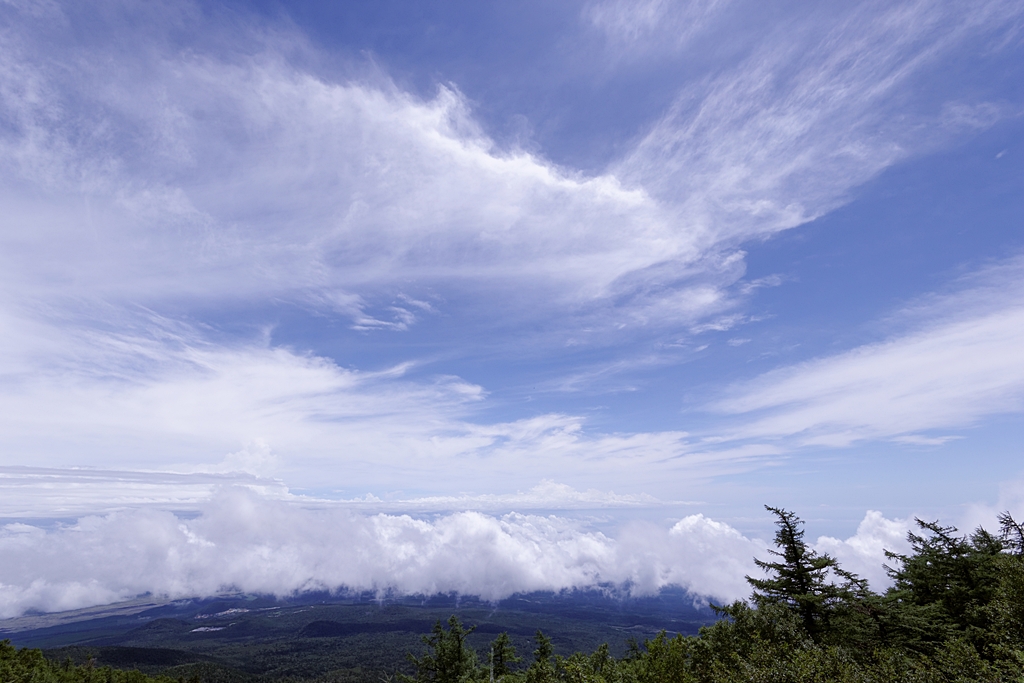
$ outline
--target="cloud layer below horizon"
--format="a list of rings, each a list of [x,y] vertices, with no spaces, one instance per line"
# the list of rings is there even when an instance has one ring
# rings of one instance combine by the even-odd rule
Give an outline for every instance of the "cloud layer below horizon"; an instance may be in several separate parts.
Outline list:
[[[200,515],[185,519],[157,509],[134,510],[87,517],[46,529],[18,522],[0,526],[0,619],[17,616],[29,610],[60,611],[125,600],[144,593],[170,598],[209,596],[235,591],[285,596],[308,591],[371,591],[382,595],[456,593],[497,601],[515,593],[603,588],[631,595],[650,595],[667,586],[680,586],[699,598],[727,601],[746,598],[750,592],[743,577],[756,571],[751,558],[766,556],[767,542],[745,536],[730,526],[695,513],[668,525],[637,521],[621,526],[612,536],[594,528],[585,518],[521,513],[494,515],[471,511],[440,514],[425,519],[399,514],[368,514],[325,504],[309,507],[264,496],[242,487],[226,487],[202,505]],[[815,545],[878,586],[885,584],[883,549],[904,550],[908,520],[886,520],[879,512],[868,512],[854,536],[845,540],[821,536]]]

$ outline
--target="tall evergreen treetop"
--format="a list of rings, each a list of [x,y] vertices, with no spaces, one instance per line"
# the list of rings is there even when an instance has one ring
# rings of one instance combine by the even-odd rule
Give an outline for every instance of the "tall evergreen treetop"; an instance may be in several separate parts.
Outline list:
[[[490,674],[493,679],[498,679],[513,672],[515,664],[519,663],[522,660],[517,655],[511,640],[507,632],[502,632],[492,643],[490,649]]]
[[[414,677],[400,676],[407,683],[467,683],[477,677],[478,671],[476,652],[466,643],[466,638],[476,627],[466,629],[454,614],[448,620],[449,629],[445,630],[440,620],[436,622],[430,635],[421,637],[428,651],[419,659],[410,653],[406,656],[414,666],[416,673]]]
[[[1024,525],[1016,521],[1008,511],[999,514],[997,518],[1000,524],[1001,538],[1006,549],[1016,555],[1020,556],[1024,556]]]
[[[958,635],[964,636],[981,652],[987,651],[993,616],[987,606],[997,594],[1000,580],[1000,564],[997,560],[1004,554],[1004,541],[980,528],[971,535],[959,536],[956,527],[916,519],[922,534],[911,532],[907,535],[913,551],[906,555],[887,551],[886,556],[898,566],[886,568],[894,583],[886,597],[901,619],[900,630],[914,636],[908,643],[915,647],[922,648]]]
[[[758,604],[772,603],[785,605],[797,613],[808,635],[817,642],[827,626],[830,616],[841,604],[852,597],[855,588],[864,589],[864,582],[852,574],[841,569],[835,559],[826,554],[818,554],[805,544],[803,522],[793,513],[781,508],[765,506],[768,511],[777,516],[777,530],[774,541],[777,549],[767,551],[779,559],[775,561],[754,560],[757,566],[769,574],[769,578],[757,579],[747,576],[747,580],[753,588],[753,599]],[[833,577],[844,579],[844,585],[837,585],[831,581]]]

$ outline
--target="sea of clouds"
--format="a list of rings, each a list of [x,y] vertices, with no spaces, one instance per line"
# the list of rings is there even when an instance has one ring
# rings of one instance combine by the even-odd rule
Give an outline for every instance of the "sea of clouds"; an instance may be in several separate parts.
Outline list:
[[[356,511],[326,504],[314,506],[276,499],[241,486],[228,486],[213,495],[194,516],[143,508],[82,517],[73,522],[41,526],[17,522],[0,526],[0,618],[14,617],[29,611],[58,611],[116,602],[147,593],[168,598],[211,596],[230,591],[286,596],[307,591],[373,591],[382,595],[456,593],[496,601],[515,593],[609,587],[635,595],[650,595],[667,586],[681,586],[698,598],[729,601],[749,596],[745,575],[756,573],[753,557],[766,558],[770,542],[746,536],[729,525],[695,513],[672,523],[631,521],[611,531],[598,530],[584,516],[461,511],[422,516]],[[911,520],[889,520],[871,510],[850,539],[819,537],[814,546],[839,558],[844,567],[864,575],[878,588],[885,584],[883,549],[903,550]]]

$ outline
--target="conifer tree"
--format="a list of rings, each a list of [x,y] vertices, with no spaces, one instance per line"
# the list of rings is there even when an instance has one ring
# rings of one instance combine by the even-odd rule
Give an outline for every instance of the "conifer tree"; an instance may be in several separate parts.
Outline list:
[[[478,672],[476,652],[466,643],[466,638],[476,627],[465,629],[456,616],[452,615],[448,621],[448,630],[444,629],[440,620],[436,622],[430,635],[421,637],[428,650],[420,659],[409,653],[406,658],[414,665],[416,672],[415,677],[400,676],[405,683],[466,683],[474,679]]]
[[[534,652],[534,661],[526,672],[526,683],[548,683],[555,679],[555,669],[553,660],[554,652],[551,640],[538,629],[535,635],[535,640],[538,648]]]
[[[507,632],[503,632],[492,642],[490,652],[490,666],[491,676],[494,680],[498,680],[503,676],[512,673],[512,666],[520,661],[511,640]]]
[[[1001,538],[1005,548],[1015,555],[1024,556],[1024,525],[1016,521],[1008,511],[999,514],[997,518],[1000,524]]]
[[[956,528],[918,519],[917,523],[923,534],[907,533],[913,551],[907,555],[886,551],[887,558],[897,561],[897,567],[885,567],[894,583],[886,596],[895,631],[905,645],[924,652],[952,637],[966,637],[981,653],[987,653],[991,644],[992,613],[987,607],[997,594],[1000,576],[1000,558],[1005,547],[1003,541],[983,529],[979,529],[969,536],[958,536]]]
[[[854,575],[841,569],[834,558],[826,554],[818,554],[804,543],[803,522],[793,513],[781,508],[765,506],[768,511],[776,515],[778,528],[774,541],[777,549],[767,551],[777,557],[779,561],[765,561],[755,558],[756,565],[770,575],[765,579],[757,579],[747,576],[747,580],[753,588],[753,599],[758,604],[783,604],[798,614],[806,633],[818,643],[829,625],[830,618],[839,606],[852,598],[855,592],[866,590],[864,582]],[[833,577],[843,579],[845,584],[837,585],[832,581]]]

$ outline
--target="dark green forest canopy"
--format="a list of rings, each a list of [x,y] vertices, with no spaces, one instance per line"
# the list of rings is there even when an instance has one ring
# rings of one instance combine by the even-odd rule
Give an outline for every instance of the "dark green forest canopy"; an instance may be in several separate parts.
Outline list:
[[[11,645],[10,640],[2,640],[0,644],[0,680],[4,683],[180,683],[178,680],[164,676],[148,676],[138,671],[124,671],[109,667],[95,667],[91,661],[81,665],[72,665],[70,661],[54,662],[45,658],[40,650],[25,648],[18,649]],[[188,683],[199,683],[197,679]]]

